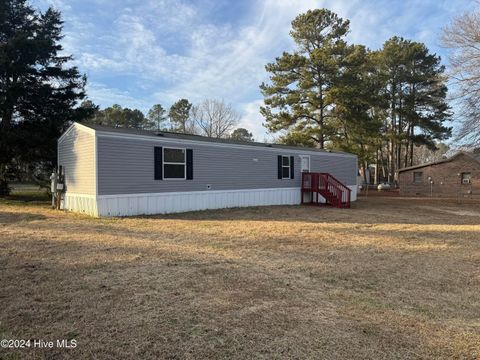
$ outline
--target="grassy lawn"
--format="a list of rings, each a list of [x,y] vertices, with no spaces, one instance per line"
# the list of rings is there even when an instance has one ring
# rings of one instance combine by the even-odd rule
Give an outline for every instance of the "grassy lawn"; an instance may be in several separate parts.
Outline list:
[[[223,210],[154,217],[100,219],[50,210],[47,202],[0,201],[0,338],[53,340],[76,339],[79,345],[74,349],[64,349],[0,351],[0,358],[41,358],[156,359],[233,358],[392,359],[443,358],[476,359],[480,356],[480,205],[472,203],[460,205],[453,201],[375,197],[358,201],[351,209],[340,209],[291,206]]]
[[[4,198],[0,198],[0,204],[18,205],[19,206],[26,205],[30,205],[36,203],[43,203],[51,201],[51,197],[46,193],[45,189],[41,189],[37,186],[33,184],[25,183],[15,183],[10,185],[11,189],[11,193],[8,197]]]

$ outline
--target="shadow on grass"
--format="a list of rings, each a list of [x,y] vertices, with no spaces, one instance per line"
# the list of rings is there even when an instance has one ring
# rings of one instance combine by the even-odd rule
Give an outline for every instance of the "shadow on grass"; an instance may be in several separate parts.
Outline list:
[[[45,220],[46,216],[40,214],[30,213],[15,212],[15,213],[0,211],[0,224],[4,225],[22,222],[26,222],[38,220]]]
[[[0,197],[0,204],[13,205],[36,205],[34,204],[48,205],[51,200],[50,195],[43,191],[13,191],[9,196]]]

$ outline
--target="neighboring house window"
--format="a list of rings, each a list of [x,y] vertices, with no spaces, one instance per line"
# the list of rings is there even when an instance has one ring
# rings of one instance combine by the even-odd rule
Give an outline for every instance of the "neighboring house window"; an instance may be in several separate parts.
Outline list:
[[[464,184],[470,184],[471,178],[471,173],[467,172],[463,172],[465,173],[461,173],[461,183]]]
[[[186,179],[186,149],[172,148],[163,148],[163,179]]]
[[[423,172],[413,172],[413,182],[416,183],[422,183],[423,181]]]

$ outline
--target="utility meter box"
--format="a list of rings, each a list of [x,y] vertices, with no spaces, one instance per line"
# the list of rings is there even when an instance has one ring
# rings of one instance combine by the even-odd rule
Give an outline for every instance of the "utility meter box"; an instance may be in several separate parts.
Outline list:
[[[54,172],[53,172],[50,177],[51,183],[51,192],[54,193],[56,191],[57,177],[56,173]]]

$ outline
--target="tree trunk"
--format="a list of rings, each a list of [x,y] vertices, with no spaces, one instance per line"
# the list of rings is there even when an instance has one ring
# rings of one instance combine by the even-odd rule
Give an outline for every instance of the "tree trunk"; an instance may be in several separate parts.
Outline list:
[[[410,154],[410,166],[413,166],[413,149],[414,143],[413,145],[414,135],[414,130],[415,126],[414,119],[411,119],[409,130],[410,146],[410,150],[409,148]],[[416,99],[416,89],[415,84],[412,84],[411,87],[412,98],[412,102],[411,107],[412,105],[412,110],[415,111]],[[412,67],[413,76],[415,77],[415,60],[413,60]]]
[[[319,126],[320,130],[319,143],[320,149],[324,149],[324,141],[325,143],[324,134],[324,122],[323,93],[322,88],[320,83],[319,90],[319,92],[318,97],[319,95],[320,105]]]
[[[366,169],[365,162],[363,161],[361,161],[361,167],[363,175],[364,182],[367,183]]]
[[[380,153],[380,155],[382,167],[383,181],[385,181],[385,179],[388,179],[388,171],[389,167],[388,162],[388,144],[387,146],[387,159],[385,159],[383,150],[381,148]]]
[[[403,128],[402,107],[402,99],[403,95],[401,91],[400,90],[399,107],[398,119],[397,134],[398,142],[396,156],[396,168],[397,170],[401,168],[401,160],[403,137]],[[395,172],[395,180],[399,180],[397,178],[397,172]]]
[[[388,170],[389,168],[388,177],[388,182],[391,183],[393,182],[395,174],[395,167],[396,161],[395,157],[396,153],[396,135],[397,131],[396,126],[396,104],[395,100],[396,88],[396,84],[393,83],[391,91],[392,98],[391,107],[391,121],[390,142],[389,157]]]
[[[388,183],[392,183],[394,179],[395,167],[396,160],[395,159],[396,150],[396,146],[394,138],[394,133],[392,132],[390,141],[389,146],[388,170]]]
[[[407,129],[407,138],[405,150],[404,163],[404,167],[407,167],[408,165],[408,159],[410,144],[412,141],[410,137],[410,129],[411,125],[409,122]]]
[[[410,130],[411,132],[411,140],[412,138],[410,145],[410,166],[413,166],[413,153],[414,145],[413,141],[414,131],[414,127],[413,124]]]

